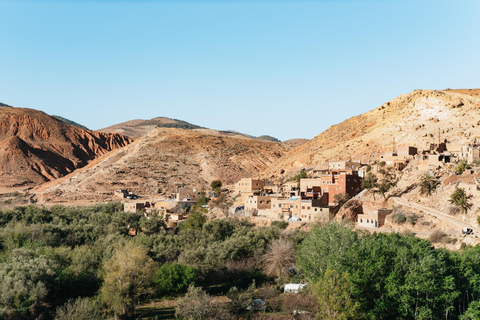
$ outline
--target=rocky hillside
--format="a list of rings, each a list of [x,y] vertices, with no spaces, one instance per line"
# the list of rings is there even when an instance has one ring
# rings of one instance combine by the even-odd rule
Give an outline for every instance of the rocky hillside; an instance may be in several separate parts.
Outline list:
[[[31,187],[60,177],[71,172],[76,169],[84,166],[90,161],[101,155],[130,143],[131,139],[118,134],[108,134],[85,130],[69,125],[50,116],[40,111],[24,108],[0,107],[0,190],[9,191],[13,188],[20,187]]]
[[[105,157],[101,158],[84,168],[56,181],[51,182],[33,190],[39,203],[45,202],[64,201],[72,203],[84,201],[106,201],[115,199],[113,194],[116,189],[127,189],[147,199],[158,197],[167,192],[177,185],[183,185],[200,188],[208,187],[211,181],[218,179],[222,181],[224,185],[236,183],[240,178],[257,176],[287,151],[280,143],[242,137],[233,137],[193,130],[165,128],[158,128],[146,136],[138,139],[132,144]]]
[[[281,142],[276,138],[268,135],[264,135],[257,137],[231,130],[219,130],[209,129],[180,120],[163,117],[157,117],[149,120],[144,120],[138,119],[125,122],[98,130],[98,131],[108,133],[119,133],[135,139],[145,136],[157,128],[175,128],[195,130],[202,132],[226,136],[235,137],[239,136],[249,138],[277,142]],[[285,145],[289,147],[290,143]],[[297,139],[298,141],[303,139]]]
[[[292,150],[269,168],[263,175],[267,177],[280,175],[281,170],[285,170],[285,175],[304,167],[308,167],[326,161],[352,158],[366,160],[377,153],[392,150],[395,145],[410,145],[423,149],[428,147],[430,143],[436,143],[446,140],[451,143],[464,143],[469,142],[480,136],[480,89],[461,89],[455,90],[434,91],[430,90],[416,90],[408,94],[402,95],[364,114],[348,119],[341,123],[331,127],[308,142]]]
[[[172,128],[195,129],[199,129],[203,127],[180,120],[172,119],[164,117],[158,117],[148,120],[136,119],[118,124],[105,128],[98,130],[99,132],[112,133],[117,133],[125,135],[133,139],[137,139],[144,136],[148,134],[157,128]]]

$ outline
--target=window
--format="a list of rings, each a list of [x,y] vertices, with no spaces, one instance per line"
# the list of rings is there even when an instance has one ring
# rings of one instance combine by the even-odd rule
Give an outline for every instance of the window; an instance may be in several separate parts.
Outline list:
[[[302,209],[305,209],[305,206],[302,206]]]
[[[258,203],[263,204],[263,200],[259,200],[261,201]]]
[[[307,210],[310,210],[310,206],[307,206]]]

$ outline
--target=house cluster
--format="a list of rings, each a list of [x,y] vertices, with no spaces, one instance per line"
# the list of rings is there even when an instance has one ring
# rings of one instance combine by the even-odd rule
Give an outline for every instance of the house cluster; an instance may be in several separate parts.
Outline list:
[[[235,195],[240,198],[245,211],[248,213],[275,218],[295,220],[328,222],[331,217],[331,209],[336,205],[335,196],[339,194],[347,194],[350,198],[360,192],[362,178],[358,173],[358,169],[361,165],[359,162],[348,160],[334,162],[315,168],[311,171],[311,178],[281,183],[270,182],[260,179],[244,178],[235,184]]]
[[[169,215],[169,221],[174,222],[175,223],[184,219],[184,214],[188,211],[191,206],[195,205],[201,194],[199,189],[181,186],[172,191],[167,197],[153,201],[146,201],[124,202],[124,212],[137,212],[142,211],[147,217],[152,214],[163,216]]]
[[[425,150],[419,155],[420,159],[419,170],[429,170],[434,169],[440,165],[441,163],[446,164],[463,159],[467,161],[467,163],[471,164],[476,161],[480,161],[480,145],[475,140],[473,143],[465,145],[446,143],[431,144],[429,150]]]

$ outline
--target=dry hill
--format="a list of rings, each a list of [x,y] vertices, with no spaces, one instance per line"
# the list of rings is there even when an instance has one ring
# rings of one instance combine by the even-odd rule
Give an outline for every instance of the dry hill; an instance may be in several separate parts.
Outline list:
[[[478,94],[480,90],[459,89],[439,91],[427,90],[417,90],[397,97],[377,108],[361,115],[350,118],[339,124],[332,126],[308,142],[292,150],[269,168],[263,176],[278,176],[282,169],[288,174],[297,169],[314,165],[326,161],[352,158],[366,161],[377,153],[393,150],[394,145],[410,145],[423,149],[428,147],[430,143],[436,143],[446,141],[453,143],[459,143],[473,142],[475,138],[480,137],[480,98]]]
[[[240,137],[231,137],[192,130],[165,128],[158,128],[146,136],[138,139],[130,145],[96,161],[84,168],[56,181],[51,182],[33,190],[39,203],[61,201],[72,203],[86,201],[105,201],[114,199],[113,192],[118,189],[126,189],[146,198],[157,197],[170,190],[177,185],[184,185],[194,187],[208,187],[212,180],[220,179],[224,185],[234,183],[243,177],[257,176],[271,164],[285,153],[285,148],[280,143]]]
[[[71,172],[77,168],[84,166],[91,160],[112,150],[127,145],[131,140],[119,134],[108,134],[85,130],[70,125],[56,119],[40,111],[24,108],[0,107],[0,191],[7,192],[20,187],[31,187],[55,179]]]

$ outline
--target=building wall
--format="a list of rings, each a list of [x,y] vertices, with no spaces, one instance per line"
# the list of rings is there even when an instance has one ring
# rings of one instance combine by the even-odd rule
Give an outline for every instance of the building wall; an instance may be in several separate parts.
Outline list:
[[[253,192],[262,190],[264,186],[264,184],[263,180],[248,178],[242,178],[240,181],[235,184],[235,193],[237,194],[245,192]]]
[[[262,210],[271,209],[272,203],[272,199],[274,199],[274,197],[264,196],[249,196],[246,198],[245,205],[245,210],[247,211],[258,210]]]
[[[139,210],[143,209],[145,206],[145,204],[143,203],[130,203],[126,202],[128,203],[124,203],[124,211],[127,212],[132,212],[134,213],[138,211]]]
[[[400,156],[406,157],[415,155],[418,151],[416,147],[408,146],[398,146],[397,149],[397,155]]]
[[[321,184],[322,190],[322,194],[328,193],[328,198],[329,204],[333,204],[335,195],[345,193],[352,197],[359,193],[361,189],[361,184],[362,178],[356,174],[349,174],[342,172],[342,173],[323,176],[320,178],[322,182]]]
[[[307,190],[307,188],[320,187],[321,187],[321,180],[319,179],[301,179],[300,182],[300,192],[306,192]]]

